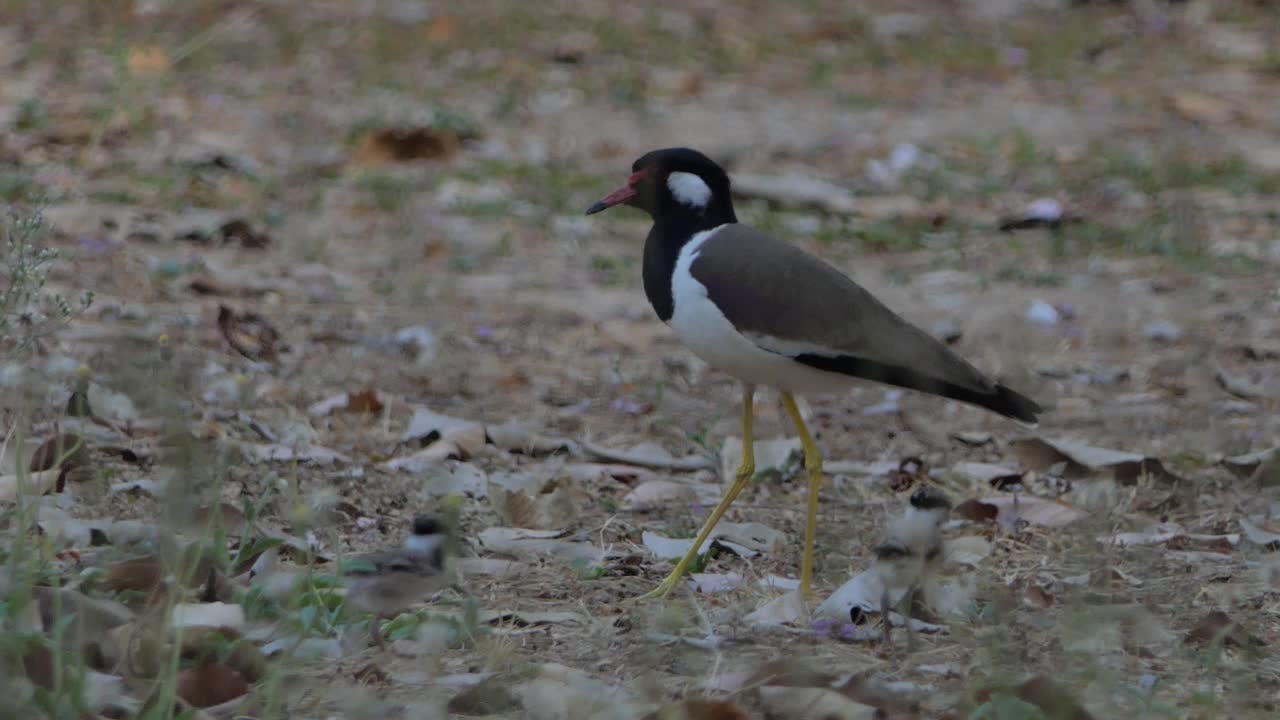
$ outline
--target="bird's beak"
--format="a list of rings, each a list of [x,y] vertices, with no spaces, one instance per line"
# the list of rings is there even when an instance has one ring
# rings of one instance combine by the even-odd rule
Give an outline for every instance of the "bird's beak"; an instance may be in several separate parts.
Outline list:
[[[636,189],[629,183],[610,193],[587,209],[585,215],[591,215],[602,211],[619,204],[625,203],[636,195]]]
[[[638,195],[636,187],[639,181],[644,177],[645,171],[639,171],[631,175],[625,185],[610,193],[587,209],[585,215],[591,215],[600,212],[616,205],[626,203]]]

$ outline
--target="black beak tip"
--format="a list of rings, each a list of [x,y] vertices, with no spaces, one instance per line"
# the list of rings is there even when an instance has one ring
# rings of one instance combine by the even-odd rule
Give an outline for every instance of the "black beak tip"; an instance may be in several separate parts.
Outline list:
[[[611,206],[606,204],[602,201],[598,201],[586,210],[585,215],[590,215],[595,214],[602,211],[606,209]]]

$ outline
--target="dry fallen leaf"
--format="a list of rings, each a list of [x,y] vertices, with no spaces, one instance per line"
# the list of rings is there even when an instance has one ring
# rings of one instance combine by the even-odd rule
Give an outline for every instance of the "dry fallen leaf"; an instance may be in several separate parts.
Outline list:
[[[590,443],[584,442],[582,446],[583,451],[597,459],[609,462],[663,470],[699,470],[713,467],[713,463],[707,458],[697,455],[676,458],[660,446],[653,443],[645,443],[626,450],[616,450]]]
[[[157,46],[130,46],[126,52],[125,64],[129,74],[135,77],[144,77],[164,75],[170,68],[170,59],[164,48]]]
[[[64,471],[91,464],[92,455],[84,438],[74,434],[64,433],[50,438],[40,445],[33,454],[28,469],[33,472],[40,472],[53,469],[55,466]]]
[[[442,44],[447,43],[452,40],[456,32],[457,24],[456,18],[449,15],[442,15],[432,19],[427,26],[425,33],[425,37],[429,43],[438,44]]]
[[[401,442],[416,442],[425,446],[455,432],[469,431],[479,427],[483,430],[483,426],[479,423],[438,413],[425,408],[416,408],[405,431],[401,436]]]
[[[510,692],[510,678],[500,677],[490,677],[466,688],[448,701],[447,710],[452,715],[475,716],[486,716],[504,713],[518,707],[520,701]]]
[[[565,451],[573,452],[575,443],[566,439],[545,436],[538,433],[527,423],[513,420],[486,428],[489,439],[498,447],[508,451],[534,456],[538,456]]]
[[[960,503],[953,509],[952,514],[956,517],[976,522],[994,522],[999,514],[999,508],[995,505],[974,499],[969,499]]]
[[[667,480],[656,479],[647,481],[637,486],[622,499],[622,506],[629,510],[643,511],[669,507],[682,507],[694,502],[697,498],[694,488],[688,484]]]
[[[747,615],[745,619],[749,625],[761,627],[770,627],[800,623],[808,614],[805,601],[798,590],[775,597],[768,601]]]
[[[42,495],[56,489],[61,472],[60,470],[48,470],[41,472],[27,472],[16,474],[0,475],[0,502],[12,502],[16,500],[20,490],[27,495]]]
[[[1028,438],[1015,441],[1010,444],[1010,451],[1032,470],[1043,471],[1065,461],[1067,467],[1062,476],[1072,479],[1083,477],[1106,470],[1111,471],[1118,483],[1131,484],[1144,474],[1163,480],[1178,480],[1177,476],[1167,470],[1159,460],[1135,453],[1100,448],[1073,441],[1038,438]]]
[[[757,475],[767,472],[779,472],[789,465],[800,468],[799,459],[804,455],[799,438],[788,437],[765,440],[756,440],[753,444],[753,453],[755,461],[755,471]],[[741,461],[743,446],[741,438],[735,437],[727,437],[722,444],[720,455],[721,478],[726,481],[731,481]]]
[[[222,704],[245,695],[249,689],[249,685],[239,673],[222,664],[211,663],[179,671],[177,679],[177,695],[189,704],[199,708],[206,708]]]
[[[985,703],[998,694],[1011,695],[1042,710],[1047,718],[1054,720],[1092,720],[1093,716],[1076,700],[1073,694],[1047,677],[1035,676],[1015,686],[1000,688],[985,688],[977,692],[975,696],[978,702]]]
[[[464,456],[462,449],[454,442],[447,440],[439,440],[424,449],[414,453],[387,461],[380,466],[386,470],[416,473],[425,473],[443,465],[448,461],[462,460]]]
[[[826,720],[875,720],[881,716],[881,711],[874,707],[857,702],[834,689],[820,688],[765,686],[758,689],[762,705],[766,708],[769,717],[778,720],[811,720],[815,718]]]
[[[1233,120],[1236,114],[1236,109],[1231,103],[1208,94],[1184,88],[1173,92],[1168,97],[1168,101],[1175,111],[1186,118],[1195,122],[1211,125],[1227,123]]]
[[[313,417],[323,417],[331,414],[336,411],[341,410],[352,413],[381,413],[385,406],[385,402],[379,395],[378,391],[372,388],[366,388],[362,390],[338,394],[312,404],[308,408],[308,413]]]
[[[221,662],[238,673],[250,684],[255,683],[265,677],[268,668],[266,659],[255,644],[243,638],[239,632],[227,627],[192,626],[180,629],[181,651],[181,661],[190,664],[203,664],[211,662]]]
[[[1199,621],[1187,634],[1184,641],[1188,643],[1207,644],[1215,641],[1220,638],[1224,645],[1242,648],[1247,647],[1259,647],[1264,645],[1263,641],[1251,635],[1219,609],[1210,612]]]
[[[698,550],[699,554],[706,553],[714,543],[741,557],[751,558],[762,552],[769,553],[777,552],[785,542],[785,536],[780,532],[758,523],[736,523],[720,522]],[[646,530],[642,535],[642,543],[660,559],[677,559],[684,556],[693,545],[695,538],[668,538]]]
[[[257,462],[272,462],[283,463],[296,462],[322,466],[350,463],[350,459],[346,455],[330,449],[314,445],[307,445],[296,448],[278,444],[255,444],[247,443],[240,446],[249,460]]]
[[[566,526],[578,515],[586,498],[575,482],[567,476],[554,476],[550,478],[539,478],[528,474],[496,473],[489,477],[487,493],[490,503],[502,522],[509,527],[547,529]]]
[[[564,531],[527,529],[500,527],[491,527],[482,531],[478,537],[479,544],[487,550],[520,558],[552,558],[570,562],[585,562],[593,564],[600,564],[606,557],[605,552],[589,543],[568,541],[559,539],[565,535]]]
[[[998,512],[997,521],[1003,524],[1024,521],[1032,525],[1048,527],[1062,527],[1085,517],[1086,513],[1061,503],[1033,496],[1023,494],[1017,496],[1005,495],[986,497],[980,502],[997,507]]]
[[[961,477],[976,482],[988,485],[998,489],[1021,480],[1024,473],[1001,465],[976,462],[960,462],[952,467],[952,471]]]
[[[376,128],[366,133],[360,140],[354,154],[354,164],[367,167],[391,163],[427,160],[447,160],[453,158],[461,148],[462,138],[452,130],[428,127]]]
[[[1261,521],[1257,524],[1241,517],[1239,521],[1244,536],[1250,543],[1271,549],[1280,548],[1280,532],[1266,525]]]
[[[743,584],[743,576],[732,573],[724,574],[706,573],[690,573],[687,582],[695,591],[709,594],[734,591]]]
[[[1034,609],[1045,609],[1054,605],[1054,599],[1052,595],[1038,585],[1028,584],[1024,589],[1022,595],[1022,600],[1023,604]]]
[[[1221,463],[1238,476],[1247,478],[1252,475],[1266,462],[1280,457],[1280,446],[1245,454],[1224,458]]]
[[[209,627],[228,629],[238,632],[242,631],[247,623],[243,607],[234,603],[212,602],[210,603],[195,603],[179,604],[174,606],[171,617],[172,626],[176,628]]]
[[[966,536],[948,540],[944,543],[944,552],[946,563],[968,565],[975,568],[992,553],[992,543],[982,536]]]
[[[1222,389],[1231,394],[1247,400],[1255,400],[1264,398],[1269,394],[1263,384],[1246,375],[1235,373],[1220,364],[1215,363],[1213,367],[1213,377]]]
[[[746,712],[730,701],[688,700],[678,702],[665,705],[654,712],[644,716],[643,720],[752,720]]]
[[[246,311],[237,313],[225,305],[219,305],[217,324],[228,344],[235,350],[250,360],[265,361],[273,359],[276,355],[276,344],[281,336],[266,320],[256,313]]]

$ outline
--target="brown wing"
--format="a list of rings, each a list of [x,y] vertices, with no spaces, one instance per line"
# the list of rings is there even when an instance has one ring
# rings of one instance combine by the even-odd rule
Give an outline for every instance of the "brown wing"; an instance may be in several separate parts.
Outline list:
[[[807,346],[802,350],[786,351],[793,359],[816,368],[922,391],[970,403],[1031,423],[1042,410],[1035,402],[991,380],[936,339],[899,316],[838,269],[803,250],[740,224],[728,225],[704,242],[689,271],[707,288],[709,297],[734,325],[743,333]]]

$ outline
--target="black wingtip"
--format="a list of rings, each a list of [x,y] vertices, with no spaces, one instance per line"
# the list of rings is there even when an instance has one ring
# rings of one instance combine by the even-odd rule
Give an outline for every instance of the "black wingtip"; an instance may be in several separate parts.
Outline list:
[[[1038,423],[1038,416],[1046,411],[1043,407],[1029,398],[1003,385],[997,385],[995,394],[988,403],[983,403],[984,407],[1007,417],[1027,423],[1034,424]]]

